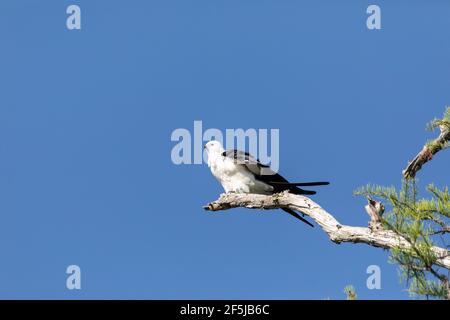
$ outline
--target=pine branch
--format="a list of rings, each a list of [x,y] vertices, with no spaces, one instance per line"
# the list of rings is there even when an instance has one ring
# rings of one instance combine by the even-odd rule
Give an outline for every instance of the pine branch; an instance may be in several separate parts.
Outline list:
[[[443,118],[434,120],[428,125],[429,129],[440,128],[440,133],[438,137],[432,141],[425,144],[421,151],[417,154],[413,160],[409,162],[405,170],[403,170],[403,175],[406,179],[410,179],[415,177],[416,173],[421,169],[423,165],[432,159],[434,155],[443,149],[448,147],[450,139],[450,107],[447,107]]]

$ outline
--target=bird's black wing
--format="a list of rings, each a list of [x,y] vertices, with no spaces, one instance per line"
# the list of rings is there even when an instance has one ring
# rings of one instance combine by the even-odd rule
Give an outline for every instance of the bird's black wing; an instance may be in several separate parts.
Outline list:
[[[276,173],[271,170],[269,166],[262,164],[259,160],[254,158],[252,155],[247,152],[242,151],[233,149],[235,150],[228,150],[223,152],[222,155],[229,158],[233,159],[236,164],[245,166],[248,170],[256,176],[263,175],[272,175]]]
[[[291,183],[279,174],[270,169],[270,167],[262,163],[247,152],[234,149],[235,150],[230,150],[224,151],[222,155],[230,158],[234,160],[236,164],[244,165],[251,173],[253,173],[256,179],[274,187],[274,193],[276,193],[288,190],[292,193],[296,194],[313,195],[317,192],[298,188],[298,186],[311,186],[326,185],[330,183],[326,182],[318,182],[296,183]]]
[[[291,183],[279,174],[271,170],[269,166],[263,164],[257,159],[247,152],[236,150],[227,150],[222,153],[222,156],[230,158],[234,160],[236,164],[244,165],[249,171],[253,173],[256,179],[270,185],[274,188],[274,193],[281,192],[287,190],[295,194],[302,194],[311,195],[317,193],[314,191],[299,189],[298,186],[311,186],[326,185],[330,182],[315,182]],[[282,208],[282,210],[312,227],[313,225],[293,210],[288,208]]]

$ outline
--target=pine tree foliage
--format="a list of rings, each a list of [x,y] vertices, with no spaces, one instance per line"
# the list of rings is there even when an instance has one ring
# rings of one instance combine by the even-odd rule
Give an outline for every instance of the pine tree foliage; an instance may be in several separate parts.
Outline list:
[[[357,300],[357,296],[355,288],[351,285],[347,285],[344,289],[344,293],[346,294],[346,299],[349,300]]]
[[[449,135],[450,133],[450,107],[447,107],[443,117],[442,119],[435,119],[429,123],[428,122],[427,128],[430,130],[440,129],[444,136],[445,135]],[[427,144],[428,148],[434,153],[438,150],[444,149],[449,147],[450,145],[449,141],[444,139],[443,141],[429,141]]]
[[[357,190],[355,194],[375,198],[388,204],[389,209],[382,218],[382,222],[385,229],[390,230],[407,240],[410,245],[408,250],[397,248],[391,250],[390,260],[400,266],[402,278],[409,284],[409,290],[412,294],[445,299],[449,297],[449,292],[448,274],[442,273],[435,263],[437,258],[431,249],[433,245],[448,247],[450,228],[450,196],[448,188],[439,189],[433,185],[429,185],[427,189],[431,198],[418,199],[416,180],[403,180],[402,187],[398,192],[392,187],[385,187],[368,185]]]
[[[390,261],[399,265],[401,277],[409,286],[409,292],[413,295],[429,298],[450,299],[449,270],[438,267],[435,262],[437,258],[431,249],[434,244],[449,249],[450,231],[450,196],[448,187],[439,188],[433,184],[427,185],[427,198],[419,198],[416,178],[403,179],[400,191],[393,187],[387,187],[372,185],[368,185],[357,190],[354,194],[376,199],[386,204],[386,212],[382,218],[382,224],[385,229],[390,230],[407,240],[410,245],[409,249],[394,248],[390,252]],[[427,126],[431,129],[440,128],[441,132],[450,132],[450,108],[447,108],[442,119],[435,119]],[[448,147],[448,140],[440,145],[432,145],[431,148],[442,148]]]

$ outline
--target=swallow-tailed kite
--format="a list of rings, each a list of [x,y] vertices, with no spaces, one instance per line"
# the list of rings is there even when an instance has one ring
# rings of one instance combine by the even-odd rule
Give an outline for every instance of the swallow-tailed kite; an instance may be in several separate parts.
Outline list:
[[[328,185],[330,182],[317,182],[291,183],[276,172],[272,171],[269,166],[263,164],[246,152],[235,150],[224,150],[219,141],[210,141],[204,146],[208,155],[208,164],[212,173],[221,184],[226,192],[265,194],[269,195],[287,190],[291,193],[302,195],[312,195],[316,193],[315,191],[305,190],[298,187],[300,186],[311,186]],[[281,208],[286,212],[306,223],[311,226],[314,226],[294,211],[288,208]]]

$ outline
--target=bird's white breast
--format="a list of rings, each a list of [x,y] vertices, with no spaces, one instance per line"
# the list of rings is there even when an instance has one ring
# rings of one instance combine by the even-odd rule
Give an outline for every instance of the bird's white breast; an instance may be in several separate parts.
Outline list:
[[[210,163],[212,173],[222,185],[225,191],[225,192],[246,193],[268,193],[273,190],[271,186],[256,180],[253,174],[246,169],[244,165],[236,164],[231,158],[220,156]]]

